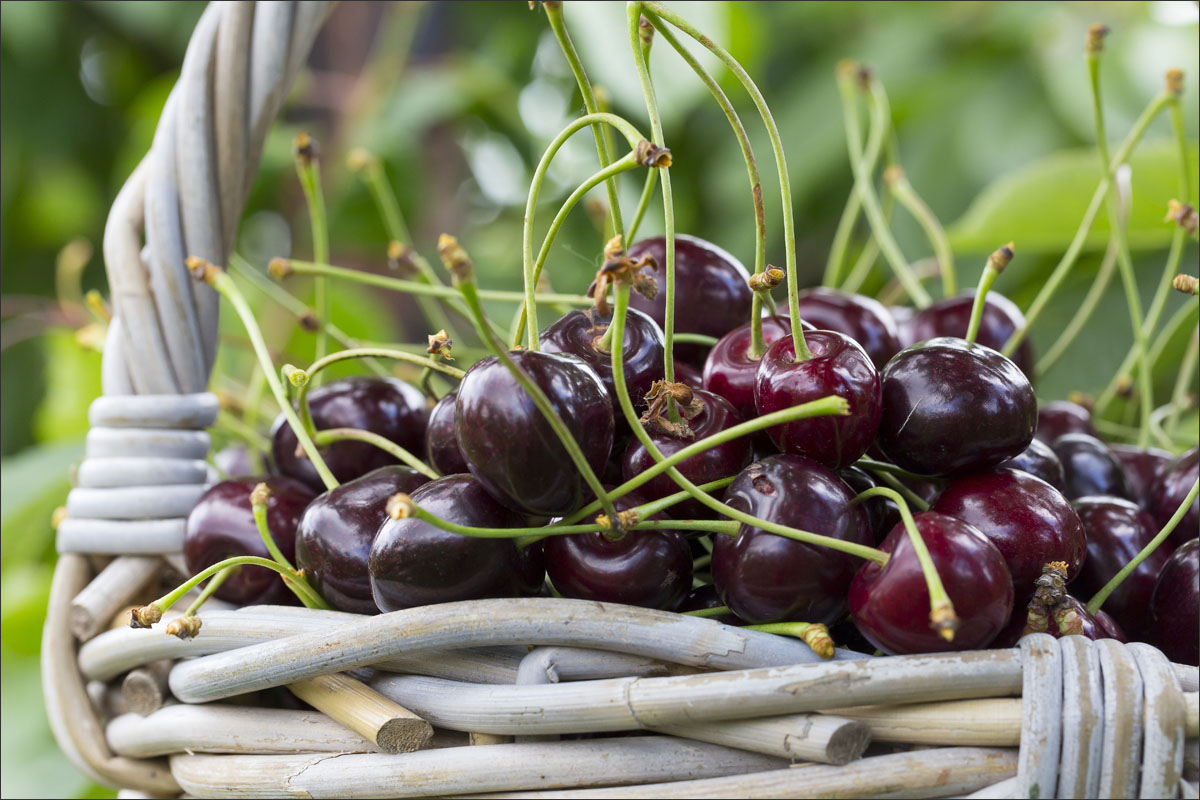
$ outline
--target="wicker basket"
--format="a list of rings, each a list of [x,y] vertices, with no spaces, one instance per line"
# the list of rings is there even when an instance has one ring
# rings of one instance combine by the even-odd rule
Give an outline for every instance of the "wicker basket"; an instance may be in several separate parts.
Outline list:
[[[266,134],[329,8],[326,2],[211,3],[197,26],[149,152],[117,196],[103,244],[115,312],[104,353],[103,396],[92,405],[86,456],[58,532],[58,560],[44,633],[42,663],[47,711],[60,746],[81,771],[132,796],[427,796],[511,792],[526,796],[896,796],[1147,797],[1194,796],[1197,747],[1197,668],[1174,665],[1149,645],[1030,636],[1017,649],[873,659],[845,653],[821,663],[802,642],[664,612],[561,599],[486,600],[420,608],[372,617],[289,608],[208,609],[202,635],[191,641],[123,626],[129,608],[177,579],[184,517],[211,478],[204,461],[217,404],[205,390],[216,343],[217,296],[189,279],[183,260],[191,254],[224,264]],[[255,708],[256,692],[285,685],[319,711]],[[650,732],[559,740],[558,733]]]

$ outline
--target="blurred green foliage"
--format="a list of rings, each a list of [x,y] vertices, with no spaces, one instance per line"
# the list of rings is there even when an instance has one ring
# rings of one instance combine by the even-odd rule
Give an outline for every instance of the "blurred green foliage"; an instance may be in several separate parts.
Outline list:
[[[1086,25],[1097,20],[1111,26],[1102,82],[1111,137],[1118,140],[1161,85],[1165,69],[1198,63],[1196,11],[1192,2],[1058,3],[882,3],[687,3],[676,6],[744,63],[767,97],[783,134],[796,207],[801,285],[817,283],[851,181],[834,75],[834,64],[847,56],[869,64],[889,90],[900,158],[911,183],[950,229],[965,286],[976,281],[987,252],[1013,238],[1019,255],[996,288],[1026,307],[1073,234],[1098,177],[1082,48]],[[107,206],[148,145],[202,5],[152,2],[5,3],[0,31],[0,288],[3,296],[2,423],[3,481],[2,616],[3,796],[90,796],[104,793],[71,768],[54,746],[41,710],[37,653],[54,553],[49,517],[68,491],[68,467],[81,456],[87,405],[99,392],[99,354],[81,345],[75,331],[93,322],[79,301],[82,290],[106,288],[99,251]],[[458,234],[490,288],[519,288],[521,225],[529,177],[547,141],[583,106],[543,16],[518,3],[345,3],[332,14],[269,142],[241,227],[238,250],[260,269],[274,256],[311,254],[307,218],[291,160],[291,138],[303,128],[320,141],[335,263],[381,270],[387,236],[366,190],[343,164],[349,147],[364,145],[384,159],[418,249],[431,256],[438,232]],[[686,67],[659,41],[651,59],[670,148],[678,230],[711,239],[751,263],[754,227],[743,163],[724,117]],[[1144,300],[1149,298],[1160,273],[1171,228],[1160,221],[1179,174],[1166,118],[1154,123],[1132,163],[1131,241]],[[569,2],[566,19],[591,78],[609,93],[614,110],[649,130],[625,35],[623,3]],[[1038,386],[1045,400],[1102,389],[1131,341],[1123,297],[1115,280],[1072,350]],[[335,286],[333,321],[352,335],[373,341],[418,340],[427,330],[411,300],[353,286]],[[603,238],[590,216],[579,210],[566,224],[546,270],[556,289],[581,292],[595,271]],[[771,263],[784,263],[778,193],[770,147],[752,106],[731,76],[702,54],[743,116],[763,172]],[[1095,274],[1108,229],[1103,213],[1079,266],[1032,332],[1043,353],[1074,312]],[[539,236],[566,193],[596,168],[591,138],[581,133],[556,159],[539,206]],[[292,314],[250,289],[250,297],[281,361],[311,361],[313,337],[299,329]],[[244,398],[253,373],[240,325],[226,312],[215,389]],[[900,246],[913,262],[932,253],[918,225],[899,211],[893,224]],[[1169,345],[1155,381],[1166,397],[1192,325]],[[1197,95],[1191,75],[1184,102],[1195,204]],[[641,175],[621,181],[621,204],[631,209],[641,188]],[[652,207],[642,233],[661,231],[662,208]],[[878,292],[889,277],[880,261],[866,287]],[[496,305],[495,320],[507,326],[512,308]],[[307,284],[296,278],[287,288],[306,300]],[[1196,265],[1196,248],[1189,243],[1182,263]],[[1185,303],[1172,295],[1167,315]]]

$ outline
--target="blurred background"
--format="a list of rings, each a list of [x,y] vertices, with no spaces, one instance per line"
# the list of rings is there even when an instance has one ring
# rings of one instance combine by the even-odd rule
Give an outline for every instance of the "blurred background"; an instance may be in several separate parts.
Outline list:
[[[963,286],[974,285],[988,252],[1012,238],[1019,255],[995,287],[1025,308],[1070,241],[1099,177],[1082,45],[1088,23],[1110,25],[1102,82],[1110,136],[1117,143],[1161,86],[1165,69],[1198,64],[1197,6],[1189,2],[1054,3],[673,3],[742,62],[763,90],[783,134],[795,203],[801,286],[817,284],[852,181],[833,67],[843,57],[869,64],[890,93],[898,157],[914,187],[949,229]],[[202,4],[5,2],[0,30],[2,177],[0,184],[3,543],[0,571],[4,796],[112,796],[77,773],[55,747],[42,711],[37,655],[54,553],[50,517],[69,489],[69,467],[81,457],[87,406],[98,394],[103,321],[82,300],[90,288],[107,294],[100,248],[108,205],[148,146]],[[293,136],[303,129],[318,140],[335,264],[385,272],[387,232],[362,181],[345,166],[349,148],[364,145],[383,160],[418,250],[433,259],[437,234],[453,231],[473,255],[486,288],[520,287],[521,223],[530,176],[548,140],[583,109],[573,79],[541,13],[523,3],[343,3],[333,11],[271,137],[241,226],[237,251],[260,273],[272,256],[311,257],[310,225],[290,154]],[[710,239],[752,266],[754,229],[743,160],[722,113],[686,66],[659,40],[651,58],[669,148],[673,151],[677,230]],[[1161,272],[1172,227],[1161,221],[1180,170],[1166,115],[1153,124],[1132,163],[1130,237],[1146,303]],[[623,3],[567,2],[566,20],[591,78],[641,130],[649,129],[625,33]],[[1101,391],[1132,340],[1124,300],[1114,279],[1090,325],[1037,387],[1042,400]],[[333,321],[351,335],[373,341],[421,341],[428,329],[412,299],[348,284],[334,287]],[[580,294],[592,278],[602,245],[602,188],[568,220],[546,268],[554,289]],[[760,161],[767,209],[769,263],[784,264],[777,183],[769,145],[754,109],[731,75],[704,54],[700,59],[715,73],[742,115]],[[1032,332],[1038,353],[1051,346],[1092,283],[1107,239],[1103,213],[1079,265]],[[538,238],[568,192],[597,168],[591,136],[576,136],[555,161],[540,198]],[[248,295],[282,362],[309,363],[314,339],[297,325],[295,315],[247,283]],[[223,347],[213,387],[234,398],[254,389],[243,333],[231,314],[223,313]],[[1164,397],[1170,391],[1196,315],[1168,342],[1155,381]],[[899,209],[892,225],[904,253],[914,262],[932,253],[916,223]],[[1184,98],[1193,192],[1196,184],[1197,91],[1190,73]],[[642,189],[640,171],[619,185],[627,221]],[[889,294],[887,266],[879,260],[863,288]],[[656,196],[641,232],[661,233],[662,208]],[[1189,241],[1182,264],[1194,272],[1197,247]],[[309,285],[295,278],[287,288],[306,301]],[[495,319],[507,326],[513,307],[495,306]],[[1164,320],[1186,304],[1173,293]],[[850,257],[866,239],[861,222]],[[1193,410],[1183,430],[1196,430]]]

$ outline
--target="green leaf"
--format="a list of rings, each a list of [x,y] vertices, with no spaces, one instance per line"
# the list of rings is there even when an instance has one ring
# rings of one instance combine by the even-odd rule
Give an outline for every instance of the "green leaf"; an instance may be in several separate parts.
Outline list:
[[[1007,241],[1014,240],[1019,252],[1059,252],[1065,250],[1074,236],[1101,176],[1094,149],[1083,148],[1056,152],[1000,178],[984,189],[960,218],[947,231],[954,250],[967,253],[988,252]],[[1178,150],[1173,140],[1156,140],[1143,143],[1130,158],[1132,194],[1129,222],[1129,242],[1132,249],[1154,249],[1168,246],[1173,227],[1163,221],[1169,199],[1178,197]],[[1101,249],[1107,244],[1109,225],[1103,206],[1084,245],[1087,250]],[[1195,169],[1199,149],[1194,141],[1189,146],[1189,167]]]

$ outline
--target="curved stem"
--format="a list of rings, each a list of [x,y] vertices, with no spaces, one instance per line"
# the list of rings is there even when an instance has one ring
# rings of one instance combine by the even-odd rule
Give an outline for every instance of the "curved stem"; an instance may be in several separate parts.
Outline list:
[[[1170,519],[1154,538],[1087,602],[1086,607],[1089,612],[1094,615],[1108,598],[1130,574],[1134,572],[1170,535],[1188,511],[1200,492],[1200,481],[1197,481]]]
[[[252,492],[250,496],[252,512],[258,534],[265,547],[273,560],[281,566],[290,571],[295,572],[295,568],[280,550],[269,529],[267,499],[269,491],[265,483],[259,483]]]
[[[370,357],[385,358],[412,364],[441,373],[455,379],[460,380],[465,376],[464,371],[432,359],[403,351],[388,348],[368,347],[357,347],[333,353],[315,361],[308,369],[303,371],[309,381],[319,372],[329,366],[340,361]]]
[[[1172,402],[1173,410],[1168,419],[1165,426],[1170,427],[1173,436],[1178,415],[1190,405],[1188,398],[1190,387],[1194,386],[1198,355],[1200,355],[1200,328],[1196,328],[1193,332],[1184,355],[1182,365],[1177,375],[1176,381],[1172,394]]]
[[[908,503],[922,511],[929,510],[930,504],[904,484],[894,475],[887,472],[874,472],[878,477],[906,498]]]
[[[650,169],[647,174],[633,220],[630,225],[627,234],[628,244],[632,245],[636,240],[636,235],[653,196],[653,192],[658,175],[658,169]]]
[[[403,447],[380,435],[370,431],[354,428],[343,427],[324,429],[316,432],[314,440],[321,448],[339,441],[360,441],[374,446],[431,479],[440,479],[441,475]]]
[[[1012,243],[990,254],[981,276],[973,302],[968,328],[964,339],[969,343],[974,343],[978,333],[986,303],[986,297],[996,279],[1012,258]]]
[[[923,229],[933,248],[942,277],[943,296],[952,298],[957,292],[957,278],[952,249],[944,229],[934,213],[916,192],[903,172],[897,167],[895,172],[890,173],[893,179],[887,182],[889,189],[904,208],[916,219]]]
[[[278,573],[306,607],[330,610],[330,606],[311,587],[303,576],[291,571],[272,560],[254,556],[237,556],[218,562],[202,570],[174,589],[150,604],[161,612],[167,611],[181,598],[195,587],[226,569],[241,566],[256,566],[265,568]]]
[[[719,340],[715,337],[697,333],[677,333],[675,337],[676,342],[681,343],[687,343],[703,345],[710,347],[715,346]]]
[[[319,164],[315,152],[315,145],[306,133],[301,132],[296,138],[295,162],[298,176],[305,196],[310,219],[314,260],[325,264],[329,259],[329,248],[327,218],[319,170]],[[314,303],[319,321],[330,319],[330,304],[325,280],[319,276],[314,282]],[[316,346],[316,356],[321,358],[328,350],[328,335],[321,326],[317,331]]]
[[[862,206],[862,200],[856,188],[852,188],[845,205],[832,243],[822,284],[837,289],[841,281],[842,266],[853,230]],[[888,125],[888,119],[878,118],[873,114],[864,157],[868,174],[873,174],[877,164]],[[873,111],[876,104],[875,96],[871,94],[870,99]],[[858,272],[857,264],[854,272]]]
[[[697,609],[688,611],[678,612],[684,615],[702,618],[710,618],[732,613],[731,609],[726,606],[717,606],[712,608]]]
[[[1104,255],[1097,274],[1086,296],[1069,323],[1049,350],[1035,363],[1035,374],[1040,377],[1045,374],[1069,348],[1092,315],[1109,284],[1116,264],[1117,246],[1115,240],[1111,239]]]
[[[227,567],[219,572],[209,580],[197,598],[184,612],[184,616],[192,616],[196,614],[207,600],[216,592],[226,579],[238,571],[240,567]]]

